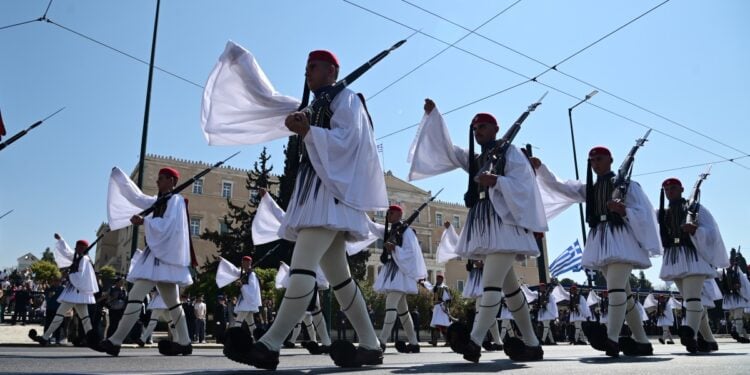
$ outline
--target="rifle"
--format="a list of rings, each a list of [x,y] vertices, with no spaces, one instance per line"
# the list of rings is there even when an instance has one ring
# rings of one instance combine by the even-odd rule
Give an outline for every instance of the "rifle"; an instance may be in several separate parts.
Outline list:
[[[540,98],[540,99],[528,106],[527,110],[521,114],[517,120],[513,124],[506,132],[493,148],[488,151],[488,159],[474,178],[478,183],[479,174],[480,175],[487,172],[498,175],[500,166],[504,164],[505,153],[520,130],[522,124],[530,114],[532,112],[541,104],[541,102],[548,93],[546,91]]]
[[[444,188],[441,188],[435,195],[431,197],[413,212],[407,219],[399,223],[394,225],[392,230],[390,232],[386,242],[385,243],[397,244],[401,244],[403,239],[403,235],[406,230],[418,217],[420,212],[442,192]]]
[[[174,188],[168,193],[160,197],[148,208],[138,213],[138,216],[145,216],[154,211],[157,206],[163,204],[176,194],[185,189],[199,179],[207,174],[212,170],[224,164],[224,163],[240,153],[240,150],[222,161],[218,162],[199,173],[183,183]],[[84,253],[87,254],[99,240],[101,240],[105,234],[111,232],[108,228],[106,231],[97,237],[95,241],[91,243]]]
[[[28,128],[17,133],[13,136],[4,142],[0,143],[0,150],[2,150],[25,135],[30,131],[36,127],[40,125],[45,121],[58,113],[66,108],[64,106],[58,110],[45,118],[34,123]]]
[[[325,89],[317,95],[311,104],[299,110],[305,113],[309,120],[311,118],[311,114],[319,112],[323,108],[327,108],[332,102],[336,95],[342,91],[372,67],[383,59],[392,51],[398,48],[406,42],[408,38],[396,43],[388,49],[382,51],[377,55],[369,60],[365,63],[342,79],[338,81],[333,85]]]
[[[639,148],[644,145],[652,129],[649,129],[643,137],[636,140],[636,144],[632,147],[619,168],[614,181],[613,201],[624,203],[631,179],[633,164],[635,155]]]
[[[705,181],[709,175],[712,166],[710,164],[707,169],[704,173],[699,174],[699,177],[694,186],[688,201],[687,210],[687,216],[686,223],[688,224],[695,225],[698,213],[700,206],[699,202],[700,198],[700,187],[703,181]]]

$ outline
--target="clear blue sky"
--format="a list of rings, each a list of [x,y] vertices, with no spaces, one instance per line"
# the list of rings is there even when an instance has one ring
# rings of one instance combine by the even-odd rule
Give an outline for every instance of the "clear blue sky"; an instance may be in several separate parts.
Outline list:
[[[551,1],[523,0],[476,31],[448,50],[377,96],[373,95],[446,47],[466,35],[467,31],[401,1],[352,1],[394,20],[388,20],[343,1],[206,1],[162,1],[156,56],[157,66],[202,86],[229,38],[251,50],[280,92],[299,97],[306,54],[314,48],[335,50],[346,73],[417,28],[422,31],[352,85],[368,97],[378,137],[419,122],[424,97],[432,97],[443,113],[526,80],[498,65],[532,78],[547,68],[498,45],[502,44],[552,66],[653,7],[662,1]],[[106,218],[107,178],[112,165],[131,170],[138,160],[146,92],[147,66],[51,23],[35,22],[0,30],[0,108],[10,136],[63,106],[67,109],[0,153],[0,213],[15,210],[0,221],[0,267],[15,265],[15,258],[27,252],[38,254],[53,243],[52,233],[59,232],[68,239],[94,238],[96,229]],[[735,148],[728,148],[601,92],[590,102],[706,150],[702,150],[655,132],[636,160],[635,175],[745,155],[750,149],[745,110],[750,102],[748,1],[671,1],[558,66],[561,72],[599,87]],[[208,147],[199,128],[201,88],[159,71],[155,72],[147,152],[194,160],[217,161],[237,150],[244,151],[230,165],[249,169],[263,147]],[[54,0],[46,16],[54,22],[148,62],[156,1]],[[527,121],[516,143],[534,143],[536,153],[561,177],[574,177],[567,111],[577,100],[552,89],[541,107]],[[719,221],[727,247],[744,243],[749,202],[738,188],[750,185],[750,158],[740,159],[745,168],[728,162],[716,164],[703,190],[703,202]],[[579,161],[591,146],[602,144],[611,147],[617,163],[646,128],[585,103],[574,111]],[[446,115],[455,143],[467,145],[467,125],[475,112],[494,112],[504,128],[548,88],[531,82]],[[513,3],[509,1],[414,1],[417,5],[472,30]],[[580,236],[577,210],[573,208],[551,222],[548,239],[552,259]],[[0,27],[39,18],[48,6],[48,0],[0,1]],[[402,178],[407,174],[406,151],[414,135],[414,128],[383,139],[386,167]],[[461,202],[467,175],[455,172],[417,182],[418,186],[433,191],[445,186],[441,199]],[[691,186],[704,167],[636,176],[656,206],[660,181],[675,175]],[[593,87],[552,70],[538,80],[582,99]],[[283,167],[282,140],[267,144],[278,172]],[[658,284],[659,259],[646,275]],[[566,275],[583,282],[583,273]]]

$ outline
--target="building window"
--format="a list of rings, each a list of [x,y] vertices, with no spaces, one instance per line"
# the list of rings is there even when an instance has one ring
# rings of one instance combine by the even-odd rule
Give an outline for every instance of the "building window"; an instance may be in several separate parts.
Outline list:
[[[203,179],[197,179],[193,184],[192,193],[198,195],[202,195],[203,193]]]
[[[230,199],[232,196],[232,182],[224,181],[222,183],[222,197],[225,198]]]
[[[191,218],[190,219],[190,234],[193,236],[198,236],[200,235],[201,225],[201,219],[199,218],[193,217]]]
[[[436,213],[435,218],[435,224],[436,226],[444,224],[443,223],[443,217],[442,213]]]
[[[455,215],[453,217],[453,225],[456,230],[458,230],[460,227],[460,217]]]
[[[458,292],[463,292],[464,288],[464,280],[458,280],[457,283],[457,288]]]
[[[221,234],[225,234],[229,232],[229,228],[225,221],[223,219],[219,221],[219,233]]]

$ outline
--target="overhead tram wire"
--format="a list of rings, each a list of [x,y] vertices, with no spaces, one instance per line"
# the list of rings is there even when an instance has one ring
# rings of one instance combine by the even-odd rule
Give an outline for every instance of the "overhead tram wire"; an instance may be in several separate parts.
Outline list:
[[[40,22],[46,20],[46,16],[49,10],[53,0],[50,0],[44,13],[41,17],[34,19],[14,24],[4,26],[0,27],[0,30],[2,30],[34,22]]]
[[[44,13],[42,17],[42,18],[46,19],[46,17],[52,4],[52,2],[55,0],[50,0]]]
[[[46,19],[47,22],[90,41],[137,61],[142,63],[149,66],[148,62],[102,42],[95,39],[84,34],[69,28],[50,19]],[[154,68],[160,71],[183,81],[199,88],[204,89],[204,86],[194,82],[188,79],[166,70],[155,65]]]
[[[717,139],[674,120],[618,95],[599,86],[567,73],[559,69],[559,65],[570,58],[567,58],[560,62],[554,65],[549,65],[544,62],[480,33],[473,33],[483,39],[545,67],[555,71],[567,77],[590,87],[621,101],[670,123],[718,144],[743,154],[747,154],[747,152],[732,146]],[[448,23],[467,31],[471,31],[471,29],[418,5],[406,0],[400,0],[403,2]],[[642,15],[630,21],[626,25],[647,14],[643,13]],[[646,12],[650,12],[657,8],[655,7]],[[665,1],[657,6],[663,5]],[[623,24],[618,30],[625,26]]]
[[[731,158],[726,157],[704,148],[669,134],[666,132],[642,123],[603,107],[592,103],[586,103],[599,109],[642,127],[653,129],[655,132],[697,149],[731,162],[749,171],[750,168],[735,161]],[[457,46],[452,47],[461,51],[526,79],[537,83],[557,92],[578,100],[579,98],[572,94],[563,90],[545,83],[538,80],[538,76],[530,77],[522,73],[515,71],[496,62],[490,60],[477,54]],[[426,33],[403,23],[347,0],[342,0],[345,2],[378,16],[410,29],[439,42],[448,45],[452,44],[451,43]],[[378,138],[380,140],[389,136],[417,126],[413,124]],[[459,107],[460,108],[479,102],[494,95],[491,95],[484,98],[480,99]]]
[[[442,115],[446,115],[487,99],[511,90],[515,88],[523,85],[533,81],[530,79],[528,79],[513,85],[501,90],[477,99],[441,113]],[[387,134],[380,137],[375,140],[380,140],[399,133],[419,125],[419,123],[416,123]]]
[[[750,157],[750,154],[745,155],[730,159],[722,160],[711,162],[690,165],[661,170],[641,173],[640,174],[636,174],[633,176],[641,176],[657,174],[668,172],[681,170],[710,165],[722,163],[727,162],[732,162],[736,160],[736,159],[740,159]]]
[[[475,33],[479,29],[483,27],[503,14],[522,1],[523,0],[516,0],[516,1],[499,12],[472,30],[451,44],[447,46],[429,58],[407,72],[368,98],[368,100],[372,100],[381,93],[394,85],[439,56],[461,41]]]

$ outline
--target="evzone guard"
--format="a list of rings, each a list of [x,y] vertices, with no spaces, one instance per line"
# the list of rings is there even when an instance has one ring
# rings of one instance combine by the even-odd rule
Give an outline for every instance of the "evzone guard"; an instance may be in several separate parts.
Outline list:
[[[511,126],[503,140],[496,139],[499,127],[495,117],[488,113],[480,113],[474,116],[469,127],[470,141],[468,150],[453,145],[444,121],[432,100],[426,99],[424,107],[425,113],[410,153],[411,165],[409,180],[424,178],[461,168],[469,172],[469,186],[465,199],[469,212],[458,242],[457,254],[464,258],[484,260],[484,269],[493,271],[483,274],[483,292],[479,311],[471,333],[461,324],[453,324],[449,337],[452,349],[471,362],[478,362],[481,355],[481,345],[488,330],[495,322],[504,292],[507,305],[523,335],[522,339],[510,338],[505,342],[504,351],[514,361],[542,360],[543,352],[532,325],[528,305],[520,287],[513,265],[517,257],[538,256],[539,250],[533,232],[547,232],[547,225],[541,198],[534,179],[534,173],[526,156],[510,143],[528,114],[538,103],[532,106]],[[482,152],[478,155],[473,152],[475,140],[481,147]]]
[[[96,303],[94,295],[99,291],[96,277],[92,262],[87,254],[89,243],[85,240],[76,240],[75,249],[71,249],[61,236],[55,233],[54,237],[56,241],[54,251],[55,261],[60,269],[67,269],[67,283],[64,290],[58,298],[60,304],[50,325],[40,337],[34,329],[29,331],[29,337],[43,346],[48,344],[51,336],[63,322],[65,314],[72,309],[77,313],[84,327],[87,342],[90,347],[95,348],[100,338],[92,326],[88,311],[88,305]]]

